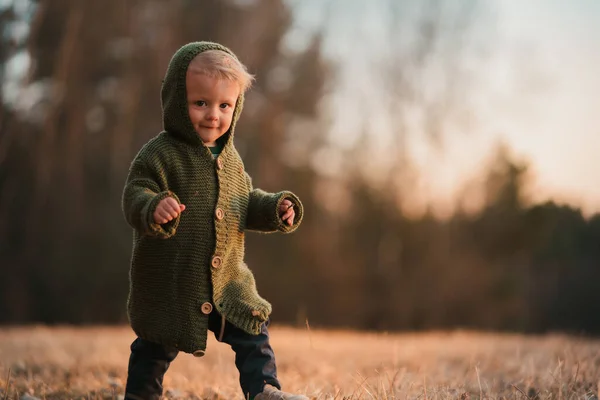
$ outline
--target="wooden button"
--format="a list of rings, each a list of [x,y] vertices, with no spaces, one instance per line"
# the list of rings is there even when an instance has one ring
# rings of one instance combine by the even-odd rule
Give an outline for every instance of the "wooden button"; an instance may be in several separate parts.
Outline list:
[[[221,221],[224,217],[224,212],[221,208],[217,208],[215,212],[215,216],[218,221]]]
[[[213,307],[211,303],[210,302],[206,302],[201,305],[201,310],[203,314],[207,315],[211,313],[213,309]]]
[[[197,350],[193,352],[193,356],[196,357],[201,357],[205,355],[205,351],[203,350]]]
[[[224,165],[222,160],[220,159],[222,158],[218,158],[217,161],[217,166],[219,170],[223,169]]]
[[[213,266],[211,267],[218,268],[222,265],[222,258],[218,256],[213,257],[211,264]]]

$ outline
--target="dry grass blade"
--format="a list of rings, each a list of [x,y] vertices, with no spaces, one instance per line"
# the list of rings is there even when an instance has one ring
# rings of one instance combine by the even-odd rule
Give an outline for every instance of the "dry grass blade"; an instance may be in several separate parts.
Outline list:
[[[568,385],[568,390],[570,391],[574,391],[574,386],[576,385],[578,376],[579,374],[580,364],[581,363],[577,362],[576,370],[575,374],[571,379]]]
[[[533,400],[549,398],[559,400],[555,382],[562,383],[560,396],[563,400],[578,399],[598,400],[592,396],[600,381],[600,339],[582,339],[555,335],[534,336],[468,332],[387,334],[315,329],[309,325],[300,329],[272,326],[272,344],[278,358],[278,375],[287,391],[306,394],[311,399],[345,400],[374,399],[382,400],[417,399],[439,400],[449,398],[469,399],[478,397],[489,399],[514,399]],[[0,400],[16,398],[17,393],[38,393],[42,399],[116,399],[123,395],[127,375],[128,349],[134,336],[129,327],[96,327],[82,328],[60,327],[0,328],[0,371],[6,372],[12,367],[9,377],[0,387]],[[188,393],[190,399],[241,399],[238,376],[230,347],[217,342],[211,335],[206,356],[200,360],[186,354],[179,355],[165,376],[165,391],[172,393]],[[572,352],[555,371],[556,357],[567,345]],[[395,343],[403,350],[399,352],[390,351]],[[318,357],[311,348],[311,344],[319,348]],[[472,379],[474,367],[478,380]],[[2,392],[6,385],[11,394]],[[313,344],[305,339],[309,333]],[[514,348],[522,349],[515,355]],[[193,379],[200,376],[210,379]]]
[[[6,387],[5,390],[4,400],[7,400],[8,398],[9,389],[10,383],[11,373],[11,369],[9,366],[7,377]]]
[[[313,345],[311,331],[309,323],[308,318],[306,318],[305,322],[307,329],[309,338],[310,346],[311,349],[314,349],[314,347]]]
[[[401,372],[400,370],[396,370],[396,371],[392,379],[389,383],[390,388],[395,388],[396,382],[397,379],[400,372]]]
[[[520,388],[513,384],[511,384],[511,386],[521,393],[524,396],[528,399],[529,399],[529,396],[522,390]]]
[[[358,388],[361,388],[364,390],[364,383],[367,381],[368,377],[362,377],[359,372],[356,374],[360,377],[358,378],[362,378],[362,380],[359,384],[357,389],[354,390],[350,398],[354,398],[354,397],[356,393]]]
[[[480,399],[483,399],[483,391],[481,383],[479,371],[477,366],[475,366],[476,373],[479,387],[480,391]]]
[[[336,400],[341,394],[341,389],[337,389],[337,390],[333,398],[333,400]]]

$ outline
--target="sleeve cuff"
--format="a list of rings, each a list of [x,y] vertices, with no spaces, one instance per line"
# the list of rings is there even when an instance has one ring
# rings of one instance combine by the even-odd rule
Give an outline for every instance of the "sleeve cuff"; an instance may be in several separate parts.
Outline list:
[[[158,224],[154,222],[153,214],[159,202],[168,197],[173,197],[180,204],[180,200],[172,191],[164,191],[159,193],[146,205],[142,211],[143,220],[145,225],[144,230],[149,236],[153,236],[165,239],[172,237],[175,233],[180,221],[181,213],[174,219],[164,224]]]
[[[288,191],[284,191],[279,193],[279,198],[276,204],[276,208],[275,209],[277,225],[277,230],[283,233],[290,233],[295,231],[299,226],[302,221],[304,212],[302,203],[298,197],[293,193]],[[290,226],[281,219],[279,215],[279,208],[282,202],[286,199],[292,201],[295,213],[294,223]]]

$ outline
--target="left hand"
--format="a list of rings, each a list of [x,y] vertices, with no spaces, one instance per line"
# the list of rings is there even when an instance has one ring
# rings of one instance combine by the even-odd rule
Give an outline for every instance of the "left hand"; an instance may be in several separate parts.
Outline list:
[[[294,222],[295,214],[293,204],[290,200],[286,199],[285,198],[280,205],[279,210],[279,214],[280,218],[290,226],[292,226]]]

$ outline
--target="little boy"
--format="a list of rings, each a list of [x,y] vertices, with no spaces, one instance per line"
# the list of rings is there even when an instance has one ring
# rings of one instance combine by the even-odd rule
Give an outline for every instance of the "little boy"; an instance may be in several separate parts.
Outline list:
[[[216,43],[197,42],[185,45],[177,51],[171,60],[162,86],[163,131],[144,145],[131,164],[123,195],[122,205],[126,220],[134,229],[128,304],[128,319],[137,337],[131,346],[125,399],[160,399],[163,390],[162,383],[165,372],[180,351],[202,357],[206,351],[207,330],[214,332],[217,340],[229,344],[236,353],[235,362],[240,374],[240,383],[245,398],[307,400],[306,396],[283,393],[277,377],[274,353],[269,343],[268,324],[272,306],[258,294],[252,272],[244,263],[244,230],[288,233],[294,231],[302,220],[303,208],[299,199],[291,192],[268,193],[252,187],[251,180],[233,143],[235,126],[243,107],[244,93],[250,86],[253,78],[230,50]]]

